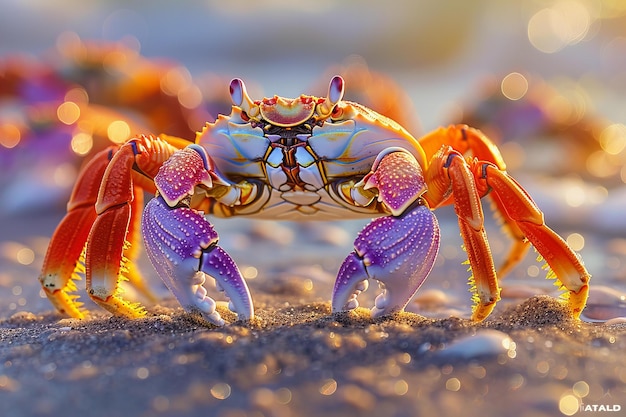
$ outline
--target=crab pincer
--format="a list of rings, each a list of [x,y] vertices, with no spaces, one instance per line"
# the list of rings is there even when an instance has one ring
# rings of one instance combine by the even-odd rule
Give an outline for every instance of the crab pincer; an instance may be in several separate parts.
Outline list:
[[[440,235],[439,226],[436,218],[429,208],[420,197],[425,191],[425,185],[420,167],[412,155],[400,149],[389,149],[380,153],[373,166],[372,172],[363,179],[362,185],[365,189],[376,187],[379,191],[379,200],[389,208],[391,215],[375,219],[360,232],[354,243],[355,250],[349,254],[340,268],[333,292],[332,300],[333,312],[358,308],[357,296],[368,287],[368,279],[376,279],[384,291],[376,297],[371,317],[377,317],[403,310],[429,274],[433,266],[439,249]]]
[[[437,219],[425,205],[419,205],[398,217],[391,216],[375,219],[360,232],[355,241],[355,250],[348,255],[341,267],[333,291],[332,303],[334,312],[358,308],[357,296],[368,287],[367,279],[377,279],[384,291],[376,297],[374,306],[371,311],[374,318],[403,310],[429,274],[435,261],[439,245],[439,229]]]
[[[237,314],[239,319],[247,320],[254,316],[252,300],[247,285],[234,261],[218,244],[218,235],[202,213],[185,205],[185,201],[193,192],[194,187],[201,182],[207,186],[212,186],[211,174],[207,165],[206,155],[201,154],[199,148],[192,145],[179,152],[164,165],[155,178],[160,195],[150,201],[145,208],[142,223],[142,230],[149,258],[163,281],[186,311],[193,313],[199,313],[208,321],[219,326],[223,325],[224,321],[216,310],[216,302],[208,296],[204,284],[207,276],[214,278],[218,289],[223,290],[226,296],[230,299],[229,308]],[[184,170],[179,169],[184,162]]]

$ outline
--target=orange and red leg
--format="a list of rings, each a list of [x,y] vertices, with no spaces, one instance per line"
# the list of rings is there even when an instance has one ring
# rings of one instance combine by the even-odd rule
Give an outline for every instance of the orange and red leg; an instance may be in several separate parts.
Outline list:
[[[81,171],[67,206],[67,213],[58,226],[53,235],[49,244],[39,279],[45,294],[58,311],[75,318],[84,318],[84,313],[81,308],[82,303],[76,301],[79,295],[73,294],[77,289],[75,280],[80,279],[84,272],[84,248],[92,225],[97,215],[95,208],[98,192],[105,170],[117,148],[112,147],[97,154]]]
[[[133,262],[137,255],[137,245],[140,239],[139,230],[140,213],[143,205],[141,186],[153,191],[152,179],[161,163],[177,149],[158,138],[140,136],[119,147],[112,147],[100,153],[86,165],[80,174],[68,205],[68,212],[54,233],[48,248],[41,274],[39,278],[45,293],[57,310],[72,317],[80,318],[84,317],[77,295],[72,293],[77,290],[74,280],[85,274],[88,294],[95,302],[108,310],[120,315],[135,317],[142,314],[141,308],[119,297],[119,281],[127,279],[147,298],[155,298],[143,282]]]
[[[439,154],[431,164],[435,163],[444,164],[444,156],[440,154],[449,146],[464,156],[471,156],[481,161],[489,162],[502,171],[506,171],[506,164],[496,145],[479,130],[463,125],[452,125],[447,127],[442,127],[431,132],[419,139],[420,144],[429,158]],[[499,279],[501,279],[525,257],[530,247],[529,242],[514,220],[508,214],[503,202],[489,194],[495,215],[500,222],[504,231],[512,240],[512,245],[502,263],[497,269]],[[449,185],[445,176],[439,175],[443,167],[436,169],[429,169],[428,178],[430,201],[437,201],[437,206],[454,202],[454,195],[445,200],[444,196],[448,191]],[[488,189],[477,189],[481,196],[487,194]],[[482,184],[477,184],[478,188]]]
[[[491,161],[466,158],[451,147],[444,146],[435,156],[429,168],[429,178],[449,179],[455,210],[459,219],[459,225],[473,275],[472,280],[475,302],[473,320],[482,320],[488,316],[499,298],[498,280],[483,224],[484,217],[480,198],[489,192],[513,230],[518,230],[523,239],[533,245],[554,273],[548,275],[557,280],[557,285],[567,291],[564,295],[574,318],[579,317],[586,303],[590,276],[580,259],[564,240],[545,224],[543,214],[523,188],[503,170]],[[436,206],[438,201],[429,202]],[[427,193],[424,198],[429,201]]]

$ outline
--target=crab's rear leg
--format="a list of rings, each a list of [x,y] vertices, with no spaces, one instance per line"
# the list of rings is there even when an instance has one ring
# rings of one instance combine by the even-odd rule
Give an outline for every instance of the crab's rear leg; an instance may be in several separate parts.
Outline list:
[[[449,183],[454,199],[454,206],[458,219],[458,223],[472,273],[470,280],[471,289],[473,293],[474,305],[472,319],[478,321],[484,320],[492,311],[500,297],[500,291],[496,272],[484,225],[484,216],[480,199],[484,192],[475,181],[474,173],[462,155],[448,147],[443,147],[441,152],[436,155],[430,169],[439,171],[442,178],[446,178]]]
[[[138,136],[121,146],[113,156],[105,171],[94,208],[97,214],[88,236],[85,251],[86,286],[88,294],[94,302],[115,315],[130,317],[137,317],[146,313],[139,304],[129,302],[122,298],[119,284],[121,280],[130,279],[132,284],[150,298],[154,298],[148,290],[134,265],[135,249],[139,240],[139,222],[141,210],[143,205],[142,190],[154,191],[152,179],[161,163],[176,151],[176,147],[159,138],[151,136]]]
[[[55,230],[48,247],[39,279],[45,294],[57,310],[74,318],[83,318],[84,314],[80,307],[83,304],[76,301],[78,296],[71,293],[77,290],[74,280],[79,279],[84,270],[83,250],[92,225],[97,215],[94,206],[97,199],[98,192],[105,170],[117,148],[111,147],[99,153],[88,163],[84,166],[80,173],[67,206],[67,213]]]
[[[494,197],[506,211],[507,215],[514,221],[516,226],[522,231],[525,237],[535,248],[547,263],[552,273],[548,276],[557,279],[556,285],[567,290],[564,296],[574,317],[578,318],[585,307],[588,295],[590,275],[579,257],[562,238],[545,224],[543,214],[525,190],[511,177],[507,173],[488,163],[478,162],[474,162],[480,170],[480,176],[493,191]]]
[[[222,325],[224,321],[216,310],[216,302],[207,295],[207,290],[203,285],[207,276],[214,278],[218,288],[222,290],[230,300],[229,308],[238,314],[239,319],[250,319],[254,316],[252,300],[247,285],[233,260],[218,244],[218,235],[202,213],[189,206],[196,187],[204,187],[209,193],[221,187],[219,194],[222,201],[228,204],[243,204],[253,191],[252,187],[239,187],[230,183],[218,174],[204,149],[197,145],[191,145],[172,156],[162,167],[155,179],[158,192],[156,197],[148,203],[144,212],[142,227],[147,253],[158,274],[186,311],[197,313],[213,324]]]
[[[464,125],[452,125],[437,129],[420,138],[419,142],[427,155],[436,155],[444,145],[451,147],[463,155],[471,155],[481,161],[489,162],[503,172],[506,168],[506,164],[497,146],[484,134],[480,130]],[[514,220],[508,214],[502,200],[490,196],[496,216],[501,223],[503,230],[512,238],[513,243],[501,265],[497,269],[499,279],[501,279],[525,257],[530,247],[529,242]],[[431,186],[435,184],[431,183],[430,194],[435,195],[434,199],[441,199],[444,197],[438,194],[447,192],[448,182],[444,183],[442,187]],[[450,197],[448,202],[453,202],[454,197]],[[438,171],[434,174],[439,176]]]
[[[578,257],[560,236],[544,224],[543,214],[519,184],[493,163],[475,159],[468,161],[456,151],[444,146],[431,162],[430,169],[441,171],[441,178],[448,178],[454,197],[454,204],[473,276],[475,303],[472,319],[480,321],[488,316],[499,298],[498,282],[483,224],[484,219],[481,205],[480,197],[491,191],[494,199],[499,203],[514,226],[518,228],[546,261],[554,273],[558,285],[568,289],[568,305],[574,318],[578,318],[587,300],[589,275]]]
[[[371,315],[376,317],[403,310],[430,272],[437,256],[440,236],[438,223],[432,212],[421,197],[426,190],[421,168],[413,156],[404,150],[392,148],[382,152],[378,157],[370,173],[360,183],[355,185],[355,190],[361,187],[365,190],[375,187],[378,191],[378,198],[389,211],[391,215],[374,220],[361,231],[355,241],[355,250],[346,258],[341,267],[334,287],[332,299],[332,308],[334,312],[353,309],[358,306],[357,296],[368,287],[368,279],[376,279],[385,290],[377,297]]]

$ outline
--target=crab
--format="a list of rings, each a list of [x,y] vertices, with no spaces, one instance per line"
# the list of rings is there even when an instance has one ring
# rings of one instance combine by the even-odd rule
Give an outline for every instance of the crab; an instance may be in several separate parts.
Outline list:
[[[555,279],[574,318],[578,318],[586,303],[590,276],[579,257],[562,238],[545,224],[543,214],[528,194],[508,173],[499,149],[479,130],[463,125],[444,126],[416,139],[396,122],[358,103],[343,100],[345,81],[337,75],[331,79],[326,97],[303,95],[294,99],[275,97],[251,100],[243,81],[235,79],[230,82],[231,112],[204,126],[193,142],[170,136],[137,136],[96,156],[82,170],[69,201],[66,214],[51,239],[39,280],[47,297],[59,311],[77,319],[87,314],[78,301],[76,281],[84,271],[87,292],[93,301],[115,315],[133,318],[147,314],[142,305],[124,300],[118,285],[127,278],[143,292],[149,293],[136,268],[137,249],[143,235],[147,255],[162,280],[185,310],[219,326],[225,324],[204,284],[212,276],[218,290],[223,292],[238,320],[251,320],[255,314],[249,289],[233,259],[218,245],[218,235],[206,216],[297,220],[373,218],[356,237],[353,248],[339,269],[332,293],[332,313],[352,310],[359,306],[358,295],[367,289],[369,280],[377,280],[382,288],[371,309],[372,318],[402,312],[432,270],[440,246],[440,229],[433,211],[446,204],[454,206],[472,274],[470,281],[474,303],[471,319],[479,322],[489,316],[500,296],[498,279],[485,230],[481,198],[488,196],[514,242],[502,270],[511,269],[532,243],[549,267],[549,276]],[[143,208],[143,190],[155,195]]]

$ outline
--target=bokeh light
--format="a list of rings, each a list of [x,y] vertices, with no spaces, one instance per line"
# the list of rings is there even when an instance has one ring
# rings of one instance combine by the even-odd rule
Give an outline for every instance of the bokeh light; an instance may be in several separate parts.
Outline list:
[[[168,71],[165,76],[161,78],[160,85],[162,91],[166,94],[172,96],[176,96],[182,90],[188,87],[191,83],[191,75],[187,69],[181,67],[177,67]]]
[[[526,78],[521,74],[517,72],[512,72],[503,78],[501,85],[501,90],[503,95],[507,98],[514,101],[522,98],[527,93],[528,89],[528,82]]]
[[[617,155],[621,153],[626,146],[626,126],[622,124],[617,123],[607,126],[601,133],[599,139],[600,145],[605,152],[612,155]]]
[[[19,128],[13,124],[9,123],[0,124],[0,145],[6,148],[11,149],[17,146],[21,139],[21,133]]]
[[[178,100],[181,105],[186,108],[191,109],[195,108],[201,105],[203,100],[203,96],[202,93],[198,87],[193,85],[179,91],[178,96]]]
[[[89,101],[88,93],[84,88],[76,87],[71,89],[66,93],[64,98],[66,102],[72,102],[76,103],[85,104]]]
[[[620,166],[615,164],[615,162],[608,153],[602,150],[594,151],[586,158],[586,170],[592,175],[598,178],[608,178],[618,174],[620,170]]]
[[[80,117],[80,110],[79,106],[75,103],[70,101],[67,101],[58,106],[57,111],[57,116],[60,121],[65,124],[68,125],[74,124]]]
[[[580,251],[584,248],[585,244],[585,240],[584,236],[578,233],[573,233],[568,236],[567,235],[566,241],[571,248],[575,251]]]
[[[35,256],[34,252],[31,248],[25,247],[19,250],[16,255],[17,262],[23,265],[29,265],[33,263],[35,258]]]
[[[224,400],[228,398],[231,394],[231,387],[228,383],[219,383],[215,384],[210,390],[211,395],[215,398],[219,400]]]
[[[570,394],[566,394],[561,397],[559,403],[559,411],[563,414],[567,416],[571,416],[575,414],[579,411],[580,404],[580,400],[574,395]]]
[[[130,128],[127,122],[120,120],[116,120],[109,124],[107,130],[107,134],[110,140],[115,143],[119,144],[123,143],[129,139],[131,132]]]
[[[535,48],[544,53],[554,53],[562,49],[567,46],[576,44],[585,38],[590,28],[592,21],[590,13],[586,6],[583,2],[567,0],[556,1],[551,7],[542,9],[535,13],[530,19],[528,23],[528,39]]]
[[[72,138],[70,144],[72,151],[78,155],[85,155],[89,153],[93,147],[93,139],[92,135],[85,132],[77,132]]]
[[[575,395],[580,398],[583,398],[589,395],[590,389],[589,385],[586,381],[582,381],[582,380],[575,383],[572,388]]]

